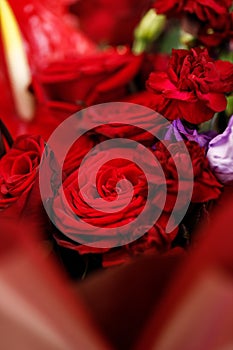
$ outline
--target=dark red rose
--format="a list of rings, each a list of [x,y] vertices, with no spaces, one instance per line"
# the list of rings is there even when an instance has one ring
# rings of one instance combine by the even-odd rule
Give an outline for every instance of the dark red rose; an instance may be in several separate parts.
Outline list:
[[[12,203],[18,199],[21,195],[30,190],[34,183],[40,162],[41,157],[44,147],[44,140],[40,137],[31,137],[27,135],[25,136],[21,136],[16,139],[13,146],[5,156],[1,159],[0,164],[0,172],[1,194],[1,209],[8,207]]]
[[[225,44],[226,42],[231,40],[233,37],[233,12],[220,16],[218,16],[218,19],[215,25],[210,26],[208,23],[202,26],[200,26],[198,33],[198,40],[203,44],[208,47],[215,47],[221,44],[221,43]]]
[[[94,156],[94,161],[90,158],[86,161],[83,166],[88,169],[78,183],[78,174],[79,170],[74,172],[67,177],[63,183],[64,193],[71,208],[64,207],[64,202],[61,195],[56,197],[53,204],[53,209],[56,226],[69,237],[76,237],[78,242],[80,237],[88,243],[88,236],[95,237],[96,241],[110,241],[115,247],[119,245],[119,232],[121,232],[121,244],[124,243],[124,235],[127,242],[128,237],[138,239],[137,232],[129,232],[122,230],[125,225],[135,220],[141,212],[146,204],[148,191],[147,179],[156,190],[153,200],[154,205],[153,212],[160,211],[161,194],[159,190],[165,180],[160,176],[158,171],[141,155],[142,160],[146,165],[148,173],[145,175],[139,167],[134,163],[128,160],[116,157],[120,150],[114,149],[104,149]],[[148,234],[138,240],[138,244],[134,249],[140,251],[150,246],[156,250],[166,250],[170,245],[174,232],[168,236],[165,232],[165,218],[164,221],[158,221],[154,227],[148,229],[148,221],[143,223],[143,228]],[[102,253],[110,249],[94,248],[83,244],[79,244],[75,242],[56,231],[54,236],[58,243],[64,247],[76,250],[81,254],[92,253]],[[79,222],[81,235],[76,231],[75,214],[85,222]],[[100,197],[106,200],[99,211],[92,207],[98,205]],[[100,237],[98,232],[96,233],[96,227],[101,227],[105,229],[104,237]],[[117,211],[113,213],[108,213],[107,210],[112,201]],[[127,156],[133,155],[138,152],[134,149],[127,149]],[[94,170],[101,164],[96,180],[94,177]],[[118,190],[121,194],[121,201],[116,201]],[[110,155],[113,160],[105,162],[105,159]],[[126,179],[131,183],[131,187],[127,182],[120,182],[118,181]],[[109,228],[114,228],[114,233],[108,234]],[[130,197],[132,185],[133,187],[133,194],[132,198]],[[122,208],[121,205],[126,202],[128,204]],[[81,195],[81,188],[86,198]],[[85,223],[92,225],[88,227]],[[163,222],[164,226],[160,223]]]
[[[182,118],[193,124],[199,124],[212,118],[215,113],[225,110],[226,106],[226,101],[225,94],[230,93],[233,89],[233,64],[226,61],[215,61],[210,58],[206,49],[195,48],[190,50],[173,50],[168,69],[166,72],[152,72],[147,82],[148,89],[156,94],[157,98],[157,102],[155,105],[155,109],[169,119],[173,119]]]
[[[27,218],[39,225],[43,225],[46,219],[41,200],[38,181],[38,170],[44,148],[44,140],[39,136],[34,136],[24,135],[17,138],[12,147],[0,160],[0,219],[2,220],[8,218],[17,222],[17,220]]]
[[[33,78],[33,86],[38,100],[43,103],[46,101],[61,101],[75,104],[83,106],[88,106],[96,103],[100,103],[117,100],[128,94],[130,83],[136,75],[141,64],[142,57],[133,55],[130,51],[125,48],[120,52],[114,49],[110,49],[107,51],[81,58],[76,58],[69,61],[62,61],[54,63],[47,68],[35,74]]]
[[[187,168],[188,161],[187,160],[187,154],[182,151],[183,146],[183,142],[171,143],[167,142],[167,147],[159,141],[156,145],[155,155],[162,165],[167,181],[167,199],[164,210],[170,212],[174,206],[177,197],[178,185],[177,169],[174,160],[180,165],[179,170],[180,183],[179,184],[179,189],[184,194],[182,195],[183,201],[181,207],[186,201],[186,197],[190,184],[189,175],[192,170],[194,179],[193,188],[193,192],[191,202],[194,203],[201,203],[216,199],[220,196],[222,187],[213,173],[210,168],[208,160],[206,157],[204,148],[201,148],[198,143],[191,141],[185,141],[185,144],[188,150],[192,164],[192,169]],[[177,155],[171,156],[171,150]]]
[[[178,142],[174,143],[165,141],[164,143],[158,141],[155,146],[154,155],[158,160],[163,170],[164,175],[166,180],[167,191],[166,196],[166,201],[163,209],[168,215],[172,212],[177,201],[178,189],[179,187],[179,192],[182,192],[181,200],[178,202],[179,206],[175,209],[180,210],[189,204],[190,198],[190,193],[192,190],[192,185],[191,181],[192,177],[191,169],[188,169],[188,165],[190,164],[188,157],[187,149],[185,149],[183,142]],[[179,178],[178,180],[177,166],[179,167]],[[156,200],[153,204],[157,205]]]
[[[145,12],[149,9],[152,0],[139,0],[135,2],[134,0],[121,0],[117,2],[110,0],[78,0],[71,8],[71,12],[77,16],[80,27],[91,39],[99,43],[108,43],[112,45],[117,45],[128,44],[132,42],[134,29]]]
[[[226,46],[230,41],[233,37],[233,12],[228,12],[228,11],[220,16],[217,13],[217,20],[213,23],[205,22],[201,22],[196,18],[189,15],[185,15],[181,20],[181,27],[183,31],[192,34],[193,37],[196,38],[196,42],[199,44],[205,45],[207,48],[212,49],[220,45]]]
[[[210,168],[209,162],[205,154],[205,150],[196,143],[187,140],[186,145],[188,149],[192,160],[194,176],[194,186],[192,198],[192,203],[198,203],[207,202],[211,200],[216,199],[221,195],[222,186],[213,173]]]

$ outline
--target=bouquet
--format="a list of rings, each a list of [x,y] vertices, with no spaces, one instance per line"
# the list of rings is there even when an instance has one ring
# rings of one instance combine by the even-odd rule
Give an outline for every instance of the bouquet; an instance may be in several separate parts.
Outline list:
[[[0,304],[0,317],[6,326],[1,334],[5,348],[12,349],[25,340],[25,350],[37,341],[38,347],[75,349],[79,348],[156,349],[230,349],[232,342],[232,226],[231,222],[233,181],[233,10],[232,0],[167,0],[114,1],[104,0],[0,0],[0,225],[2,234],[0,249],[0,284],[3,292],[9,291],[10,302]],[[32,323],[28,322],[31,308],[25,311],[22,324],[17,321],[24,303],[16,303],[21,298],[28,302],[34,311]],[[17,324],[16,343],[6,332]],[[66,309],[61,303],[70,299]],[[61,275],[62,268],[70,279]],[[43,286],[39,295],[39,285]]]
[[[211,218],[211,212],[231,186],[233,181],[232,139],[233,135],[232,102],[233,81],[232,44],[232,20],[231,1],[214,2],[171,1],[139,2],[132,16],[133,1],[122,1],[118,19],[118,4],[114,20],[110,21],[107,15],[114,10],[113,4],[99,0],[99,12],[93,11],[92,1],[59,1],[58,7],[53,1],[45,2],[23,0],[16,3],[4,0],[2,5],[3,21],[1,37],[2,73],[1,84],[2,98],[1,109],[0,220],[27,221],[40,229],[42,239],[49,242],[72,276],[82,277],[94,269],[120,264],[142,254],[169,254],[176,246],[188,251],[203,239],[195,233],[200,225]],[[17,73],[16,53],[25,77]],[[116,32],[116,23],[122,23],[122,29]],[[9,43],[9,29],[14,40]]]

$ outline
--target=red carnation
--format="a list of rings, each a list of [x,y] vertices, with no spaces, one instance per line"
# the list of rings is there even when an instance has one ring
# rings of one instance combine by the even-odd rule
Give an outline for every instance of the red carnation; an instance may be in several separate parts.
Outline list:
[[[13,145],[1,159],[0,162],[0,222],[7,220],[13,220],[16,222],[25,218],[39,227],[43,228],[48,225],[48,220],[42,204],[39,188],[39,177],[38,175],[41,158],[44,148],[44,140],[39,136],[22,135],[16,139]]]
[[[155,72],[151,73],[147,82],[147,86],[148,90],[154,92],[157,97],[157,103],[154,108],[171,120],[182,118],[193,124],[199,124],[212,118],[215,113],[225,110],[227,102],[225,96],[226,93],[230,93],[233,89],[233,64],[229,62],[219,60],[215,61],[210,58],[206,49],[196,48],[189,50],[173,50],[172,55],[170,59],[169,66],[166,72]]]
[[[179,0],[181,1],[174,0],[170,0],[166,1],[162,0],[156,0],[154,6],[158,14],[165,14],[169,17],[174,17],[180,14],[190,14],[195,15],[198,20],[204,22],[208,21],[212,25],[218,20],[220,16],[225,14],[230,11],[228,10],[232,4],[232,0]]]

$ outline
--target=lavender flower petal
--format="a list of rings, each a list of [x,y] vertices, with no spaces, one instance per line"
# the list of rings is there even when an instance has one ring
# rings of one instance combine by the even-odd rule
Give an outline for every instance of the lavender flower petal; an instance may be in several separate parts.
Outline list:
[[[211,167],[216,176],[221,182],[225,184],[229,184],[233,183],[233,116],[232,116],[226,129],[223,133],[215,137],[209,144],[209,148],[207,154],[209,161]]]
[[[196,129],[192,129],[184,125],[180,119],[176,119],[178,120],[174,120],[167,130],[164,137],[165,140],[176,141],[180,141],[185,139],[190,141],[194,141],[198,143],[201,147],[203,147],[207,148],[209,143],[210,142],[212,138],[216,136],[216,133],[212,131],[205,133],[201,133],[200,135]]]

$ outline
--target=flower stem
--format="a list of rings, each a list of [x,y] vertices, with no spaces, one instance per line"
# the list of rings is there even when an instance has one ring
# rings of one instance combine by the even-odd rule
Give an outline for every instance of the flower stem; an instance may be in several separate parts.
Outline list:
[[[3,141],[4,137],[7,143],[10,148],[12,147],[13,143],[14,142],[12,137],[9,131],[1,119],[0,122],[0,159],[6,152],[5,146],[4,143],[4,139]]]

